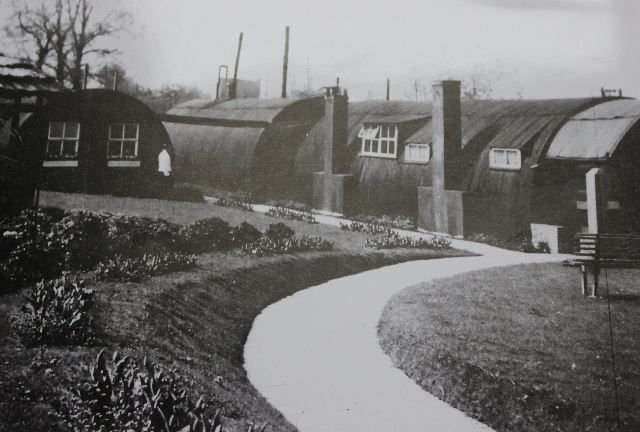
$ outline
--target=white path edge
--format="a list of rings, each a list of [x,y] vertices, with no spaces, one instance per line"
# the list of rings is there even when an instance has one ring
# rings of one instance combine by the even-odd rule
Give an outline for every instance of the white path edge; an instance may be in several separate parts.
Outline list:
[[[520,253],[453,238],[451,246],[481,255],[474,257],[461,257],[407,262],[337,279],[301,291],[267,307],[255,320],[244,348],[245,367],[250,383],[301,432],[492,432],[491,428],[471,418],[425,391],[398,369],[380,347],[377,335],[377,325],[384,306],[395,293],[419,283],[488,268],[521,264],[560,261],[567,256]],[[328,215],[315,215],[319,223],[335,226],[351,221]],[[426,237],[432,234],[396,230],[405,235]],[[254,204],[254,211],[267,212],[271,207]]]

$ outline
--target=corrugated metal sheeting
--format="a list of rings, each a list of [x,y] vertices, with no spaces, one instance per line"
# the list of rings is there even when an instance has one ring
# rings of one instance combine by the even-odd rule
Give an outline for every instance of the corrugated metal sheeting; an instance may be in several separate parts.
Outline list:
[[[581,112],[565,123],[554,138],[547,152],[547,157],[553,159],[575,159],[579,160],[592,159],[607,159],[613,155],[617,147],[631,129],[640,119],[640,102],[633,99],[624,99],[611,101],[597,105]]]
[[[217,187],[244,188],[260,194],[256,189],[268,186],[278,190],[286,188],[293,171],[293,159],[308,130],[319,121],[325,111],[322,97],[304,99],[239,99],[221,102],[217,101],[197,100],[181,104],[168,112],[164,123],[176,150],[178,167],[186,180]]]
[[[35,70],[30,64],[19,63],[13,64],[0,64],[0,91],[8,92],[31,93],[45,91],[56,91],[60,90],[54,78],[40,71]],[[4,60],[0,56],[0,61]]]

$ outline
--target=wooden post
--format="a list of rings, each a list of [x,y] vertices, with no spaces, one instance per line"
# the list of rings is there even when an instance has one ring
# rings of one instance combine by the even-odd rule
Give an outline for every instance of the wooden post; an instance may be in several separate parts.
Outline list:
[[[288,63],[289,47],[290,27],[286,25],[285,34],[285,47],[283,63],[283,74],[282,85],[281,98],[287,98],[287,85]]]
[[[229,99],[235,99],[237,95],[237,82],[239,63],[240,55],[242,46],[243,38],[243,32],[241,32],[239,38],[237,53],[235,64],[234,75],[232,84],[229,90]]]
[[[588,276],[588,274],[587,269],[585,265],[580,266],[580,267],[582,274],[582,283],[581,288],[582,296],[585,297],[587,296]]]

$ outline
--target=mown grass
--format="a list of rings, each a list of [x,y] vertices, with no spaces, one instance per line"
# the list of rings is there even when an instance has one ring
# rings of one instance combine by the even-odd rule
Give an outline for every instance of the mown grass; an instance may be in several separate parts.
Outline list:
[[[617,430],[607,305],[606,299],[584,299],[580,294],[578,271],[558,264],[539,264],[475,272],[414,287],[397,294],[386,307],[379,325],[379,334],[383,348],[400,368],[426,390],[499,431],[600,431]],[[639,270],[608,270],[622,431],[640,431],[640,299]]]
[[[338,277],[402,261],[460,255],[460,251],[375,251],[364,247],[366,235],[343,232],[338,228],[293,221],[285,221],[300,235],[321,236],[336,243],[335,251],[259,258],[242,256],[238,253],[214,253],[199,256],[200,266],[192,271],[159,276],[138,284],[95,282],[96,304],[97,344],[92,347],[47,348],[43,351],[21,347],[10,329],[9,316],[18,311],[23,300],[21,292],[0,297],[0,430],[41,431],[57,429],[48,413],[55,410],[61,395],[80,381],[83,374],[80,363],[88,364],[103,347],[110,353],[115,350],[140,358],[147,355],[168,366],[175,362],[185,376],[194,379],[193,390],[214,398],[213,404],[222,408],[225,415],[225,431],[246,431],[248,422],[271,424],[271,430],[294,431],[293,427],[263,399],[248,381],[243,366],[243,347],[254,318],[267,306],[299,290]],[[235,226],[245,220],[262,230],[278,220],[261,214],[203,204],[44,192],[41,204],[48,206],[164,218],[177,223],[188,224],[207,217],[219,216]]]

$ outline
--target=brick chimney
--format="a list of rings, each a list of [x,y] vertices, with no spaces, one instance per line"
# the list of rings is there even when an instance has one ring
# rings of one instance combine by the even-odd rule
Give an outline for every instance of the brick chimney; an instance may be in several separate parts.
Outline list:
[[[325,112],[324,116],[325,138],[323,145],[324,164],[323,171],[314,173],[313,186],[313,208],[335,214],[344,214],[347,207],[353,205],[353,192],[354,184],[353,177],[350,173],[350,162],[348,148],[348,96],[346,90],[336,87],[325,87]]]
[[[347,149],[348,96],[346,90],[336,87],[325,87],[325,126],[324,161],[324,175],[343,174],[347,173],[348,167],[348,162],[346,157]]]
[[[433,99],[432,128],[433,133],[432,154],[432,186],[439,189],[450,190],[459,190],[462,173],[462,141],[461,122],[460,81],[435,81],[432,86]]]
[[[460,236],[464,235],[464,193],[461,189],[464,176],[462,154],[460,81],[437,81],[432,84],[433,93],[432,120],[432,157],[430,161],[431,186],[418,187],[418,204],[419,208],[418,221],[419,227],[428,231]]]

